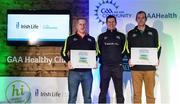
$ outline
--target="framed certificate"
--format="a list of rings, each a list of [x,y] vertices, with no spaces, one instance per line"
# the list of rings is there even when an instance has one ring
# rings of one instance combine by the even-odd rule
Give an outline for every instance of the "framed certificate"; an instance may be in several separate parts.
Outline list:
[[[95,68],[96,66],[96,51],[94,50],[71,50],[70,53],[70,57],[71,63],[73,68]]]
[[[157,65],[158,61],[157,52],[157,48],[131,48],[131,63],[135,65]]]

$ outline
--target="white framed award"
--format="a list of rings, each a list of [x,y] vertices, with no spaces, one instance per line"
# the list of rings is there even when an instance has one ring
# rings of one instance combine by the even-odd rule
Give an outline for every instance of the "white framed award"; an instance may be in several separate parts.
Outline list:
[[[131,64],[136,65],[157,65],[158,63],[157,48],[133,48],[135,47],[131,48]]]
[[[96,51],[94,50],[70,50],[70,60],[73,68],[95,68],[96,66]]]

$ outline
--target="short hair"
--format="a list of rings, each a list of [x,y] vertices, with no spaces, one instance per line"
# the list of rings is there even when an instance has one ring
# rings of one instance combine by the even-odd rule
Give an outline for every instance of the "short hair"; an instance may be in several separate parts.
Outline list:
[[[114,18],[115,22],[117,23],[116,17],[112,15],[110,15],[106,17],[106,24],[109,18]]]
[[[144,14],[145,16],[145,20],[147,20],[147,16],[145,11],[139,11],[138,13],[137,11],[136,18],[137,21],[137,16],[140,14]]]
[[[78,23],[79,20],[85,20],[86,22],[86,18],[80,17],[76,19]]]

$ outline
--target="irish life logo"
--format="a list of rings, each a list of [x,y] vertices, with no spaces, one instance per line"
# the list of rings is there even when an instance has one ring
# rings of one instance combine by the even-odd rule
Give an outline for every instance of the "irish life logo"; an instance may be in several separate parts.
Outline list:
[[[31,94],[30,88],[26,82],[19,80],[17,80],[12,82],[7,86],[5,95],[7,100],[10,104],[15,103],[17,103],[26,104],[30,102]]]

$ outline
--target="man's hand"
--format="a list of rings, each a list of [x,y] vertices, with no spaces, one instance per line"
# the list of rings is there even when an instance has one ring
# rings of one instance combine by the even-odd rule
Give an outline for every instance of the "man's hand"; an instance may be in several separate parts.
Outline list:
[[[155,64],[156,67],[159,66],[160,61],[159,59],[156,65]]]
[[[68,61],[68,69],[73,69],[72,65],[70,61]]]
[[[135,65],[131,64],[131,59],[129,59],[128,63],[130,67],[133,67]]]
[[[92,69],[97,69],[98,67],[98,62],[96,62],[96,66]]]

